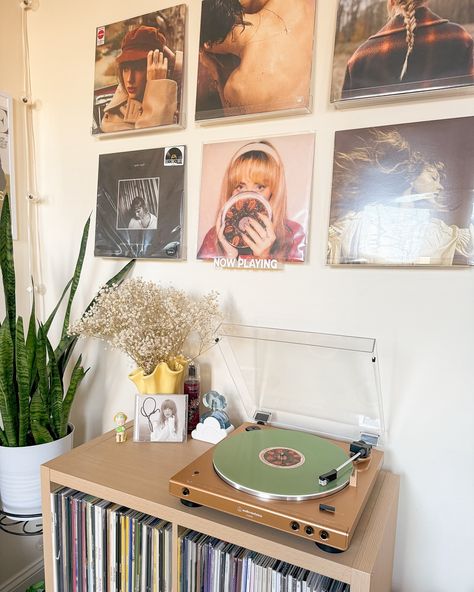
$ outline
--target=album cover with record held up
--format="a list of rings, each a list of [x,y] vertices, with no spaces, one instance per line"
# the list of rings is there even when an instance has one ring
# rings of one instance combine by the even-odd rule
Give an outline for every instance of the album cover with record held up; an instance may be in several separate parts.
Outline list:
[[[150,258],[177,259],[181,258],[182,241],[182,225],[185,173],[185,146],[168,146],[170,147],[100,155],[99,162],[95,248],[95,255],[109,257]]]

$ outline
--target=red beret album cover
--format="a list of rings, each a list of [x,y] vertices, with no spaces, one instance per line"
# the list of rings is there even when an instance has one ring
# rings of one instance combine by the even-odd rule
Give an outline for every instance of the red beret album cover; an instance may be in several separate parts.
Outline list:
[[[98,134],[155,128],[164,126],[181,125],[182,119],[182,82],[183,78],[186,7],[183,4],[110,24],[96,27],[94,93],[92,134]]]

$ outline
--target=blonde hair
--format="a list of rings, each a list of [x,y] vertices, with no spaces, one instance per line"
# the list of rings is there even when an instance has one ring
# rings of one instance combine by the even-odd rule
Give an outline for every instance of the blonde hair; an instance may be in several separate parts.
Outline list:
[[[441,175],[445,164],[427,159],[420,152],[412,150],[408,141],[395,129],[382,130],[373,128],[365,139],[359,138],[360,143],[348,152],[336,152],[333,175],[333,203],[331,214],[333,220],[339,218],[344,211],[358,209],[365,203],[389,201],[401,196],[411,185],[426,167],[434,167]]]
[[[278,153],[271,143],[263,141],[261,142],[253,142],[243,146],[234,154],[226,170],[221,187],[220,204],[221,210],[233,193],[238,184],[246,177],[250,178],[254,183],[260,183],[269,187],[271,194],[272,222],[276,237],[272,250],[272,256],[286,257],[291,247],[292,241],[292,234],[287,225],[287,192],[284,166]]]
[[[390,17],[400,13],[403,16],[406,33],[407,50],[400,76],[400,80],[403,80],[407,70],[409,57],[413,51],[415,42],[415,30],[417,26],[417,23],[415,11],[427,1],[425,0],[392,0],[393,4],[391,4],[389,9]]]

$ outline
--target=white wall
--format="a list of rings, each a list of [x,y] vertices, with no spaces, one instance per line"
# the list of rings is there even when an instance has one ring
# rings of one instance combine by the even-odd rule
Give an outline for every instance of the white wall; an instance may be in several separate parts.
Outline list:
[[[0,90],[11,95],[15,99],[14,110],[16,182],[18,197],[17,204],[19,224],[19,240],[14,244],[17,272],[18,300],[21,306],[26,307],[29,299],[26,290],[28,283],[26,229],[24,222],[26,217],[26,201],[23,197],[26,191],[23,160],[24,145],[22,140],[23,132],[23,111],[17,100],[23,93],[23,64],[21,54],[22,43],[21,30],[21,10],[18,2],[14,0],[6,0],[0,3],[0,21],[1,25],[0,44]],[[40,536],[26,538],[0,532],[0,591],[10,592],[25,589],[27,582],[30,584],[41,579],[42,540]],[[3,319],[3,288],[0,298],[0,315]]]
[[[29,14],[33,88],[38,104],[35,115],[41,203],[39,209],[46,309],[51,307],[71,272],[83,221],[95,207],[98,154],[176,144],[188,145],[187,240],[187,262],[138,262],[135,273],[156,280],[169,280],[182,289],[217,289],[227,310],[242,323],[374,337],[378,338],[388,437],[386,468],[401,474],[401,492],[393,589],[398,592],[468,592],[474,590],[471,553],[474,546],[474,519],[471,500],[474,487],[472,430],[473,426],[472,364],[474,348],[474,279],[473,270],[401,269],[335,269],[324,266],[325,245],[330,191],[334,132],[341,129],[474,115],[473,96],[336,111],[328,103],[336,0],[319,1],[316,40],[316,76],[313,115],[202,128],[193,124],[193,109],[200,1],[189,0],[188,70],[187,83],[188,127],[183,131],[162,132],[98,140],[90,136],[95,26],[169,6],[169,1],[84,0],[76,4],[62,0],[40,0],[38,9]],[[213,140],[254,137],[316,130],[316,154],[308,263],[286,267],[283,272],[215,271],[211,265],[195,260],[202,142]],[[118,410],[132,411],[132,386],[125,377],[132,365],[121,355],[106,350],[98,343],[83,344],[87,363],[92,366],[72,416],[82,440],[112,427],[112,415]],[[91,240],[76,311],[78,316],[98,285],[120,268],[120,261],[94,259]]]

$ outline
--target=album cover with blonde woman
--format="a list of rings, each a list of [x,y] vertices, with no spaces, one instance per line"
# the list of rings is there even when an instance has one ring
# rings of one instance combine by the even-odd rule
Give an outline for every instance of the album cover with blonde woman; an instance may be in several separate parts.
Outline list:
[[[314,133],[205,144],[203,154],[197,257],[201,259],[215,259],[230,267],[267,268],[265,262],[289,263],[305,261],[307,256],[309,216],[313,175]]]
[[[336,132],[333,172],[332,196],[329,222],[327,263],[332,264],[382,265],[403,266],[435,266],[474,265],[474,168],[465,164],[474,162],[474,116],[456,119],[369,128]]]

